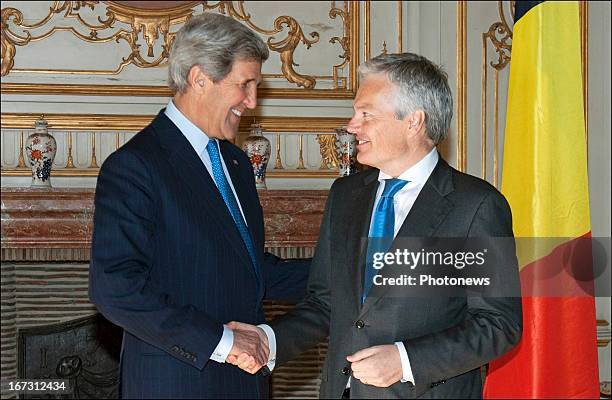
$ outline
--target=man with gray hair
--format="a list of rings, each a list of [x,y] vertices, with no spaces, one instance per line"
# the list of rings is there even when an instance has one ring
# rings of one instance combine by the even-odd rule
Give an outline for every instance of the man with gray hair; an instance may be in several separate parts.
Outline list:
[[[150,124],[109,157],[101,168],[97,184],[90,275],[90,298],[104,316],[124,329],[121,363],[121,390],[123,398],[267,398],[269,386],[267,377],[261,373],[252,375],[226,362],[235,362],[240,354],[250,354],[257,363],[273,367],[275,350],[266,344],[274,342],[270,328],[263,324],[255,332],[229,328],[225,323],[232,320],[242,320],[256,325],[265,322],[262,306],[263,298],[298,300],[304,295],[309,261],[282,262],[264,251],[263,217],[250,162],[244,153],[228,141],[236,138],[241,117],[247,110],[255,108],[262,64],[269,56],[266,44],[245,26],[229,17],[207,13],[190,18],[176,36],[169,57],[169,85],[175,96]]]
[[[451,122],[453,103],[446,76],[441,69],[422,56],[407,53],[381,55],[360,66],[360,86],[354,101],[354,115],[347,128],[357,136],[358,161],[373,168],[335,181],[330,191],[310,274],[306,297],[291,312],[270,323],[276,336],[277,364],[282,364],[329,336],[328,352],[321,379],[320,397],[325,398],[477,398],[482,396],[481,366],[517,345],[522,333],[521,302],[517,291],[517,297],[471,296],[455,287],[452,296],[427,288],[420,292],[410,287],[395,289],[379,285],[382,277],[396,277],[388,271],[375,269],[373,255],[400,248],[407,239],[505,237],[511,241],[510,250],[498,256],[500,260],[488,274],[503,278],[512,289],[519,287],[510,209],[504,197],[487,182],[455,170],[440,157],[435,147],[446,137]],[[249,329],[247,324],[231,322],[230,327]],[[252,362],[245,367],[253,373],[260,366]]]

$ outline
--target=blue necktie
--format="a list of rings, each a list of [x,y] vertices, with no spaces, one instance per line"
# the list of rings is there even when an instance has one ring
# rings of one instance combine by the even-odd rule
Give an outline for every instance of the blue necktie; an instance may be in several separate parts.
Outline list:
[[[373,280],[378,271],[374,268],[373,261],[374,253],[387,252],[394,238],[394,227],[395,221],[394,204],[393,199],[396,193],[402,189],[409,181],[393,178],[391,179],[385,179],[385,185],[380,199],[376,208],[369,237],[370,237],[367,251],[366,268],[364,280],[364,288],[362,296],[362,303],[364,302],[373,283]]]
[[[252,239],[242,215],[239,206],[232,190],[228,182],[221,163],[220,154],[217,142],[212,139],[208,141],[207,150],[211,160],[213,176],[219,190],[242,238],[252,261],[256,275],[258,275],[258,267],[255,250]]]

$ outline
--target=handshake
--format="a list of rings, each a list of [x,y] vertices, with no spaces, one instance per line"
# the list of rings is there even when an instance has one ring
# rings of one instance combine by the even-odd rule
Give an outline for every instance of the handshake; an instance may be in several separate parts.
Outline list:
[[[234,365],[252,374],[257,373],[261,368],[267,364],[270,352],[269,347],[268,338],[265,332],[259,327],[244,323],[233,321],[225,325],[233,331],[234,339],[233,345],[227,358],[226,362]]]
[[[388,387],[403,379],[415,383],[411,371],[409,375],[404,376],[404,369],[401,358],[400,350],[397,344],[390,344],[368,347],[346,356],[346,361],[351,364],[352,378],[360,381],[364,384],[379,387]],[[262,367],[267,365],[270,353],[267,334],[261,327],[233,321],[225,325],[233,331],[234,341],[226,362],[235,365],[247,372],[253,374],[257,373]],[[402,343],[403,352],[406,348]]]

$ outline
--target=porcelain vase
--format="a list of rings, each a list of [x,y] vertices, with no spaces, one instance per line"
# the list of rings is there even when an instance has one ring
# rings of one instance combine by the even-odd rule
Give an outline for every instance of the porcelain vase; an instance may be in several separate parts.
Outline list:
[[[27,137],[26,149],[32,171],[32,178],[31,187],[51,187],[50,179],[53,162],[56,154],[57,148],[56,140],[48,131],[48,122],[42,117],[35,122],[35,131]]]
[[[339,176],[347,176],[357,172],[356,153],[356,145],[357,143],[356,136],[347,131],[345,127],[336,128],[336,148],[339,167]]]
[[[250,160],[253,170],[256,186],[257,188],[266,189],[266,184],[265,180],[266,170],[270,158],[271,146],[270,141],[263,136],[263,130],[259,124],[253,124],[251,127],[251,133],[245,140],[242,147]]]

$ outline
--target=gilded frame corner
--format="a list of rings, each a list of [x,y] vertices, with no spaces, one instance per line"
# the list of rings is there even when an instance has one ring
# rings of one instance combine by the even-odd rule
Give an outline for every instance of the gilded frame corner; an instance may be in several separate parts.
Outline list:
[[[344,51],[342,65],[349,64],[349,76],[345,88],[325,89],[310,88],[312,84],[309,79],[292,70],[292,53],[287,57],[284,45],[286,40],[275,43],[268,39],[269,48],[280,53],[283,73],[289,82],[298,83],[301,88],[260,88],[259,98],[318,99],[353,99],[357,89],[357,70],[359,62],[359,25],[360,4],[355,1],[347,1],[344,10],[331,7],[329,17],[334,19],[340,15],[344,25],[344,37],[331,39],[340,44]],[[204,2],[192,1],[177,7],[156,11],[133,8],[113,1],[106,1],[107,8],[113,15],[108,17],[130,23],[134,27],[145,19],[150,26],[143,24],[145,38],[153,38],[158,32],[156,24],[161,24],[161,29],[167,29],[170,20],[180,23],[185,21],[192,13],[191,8],[204,3],[205,10],[219,8],[220,12],[239,20],[260,33],[277,32],[281,23],[289,23],[296,20],[288,16],[277,17],[274,24],[277,31],[259,28],[250,21],[250,15],[244,11],[241,1],[236,8],[231,1],[221,1],[209,6]],[[170,97],[172,94],[168,86],[46,83],[4,82],[0,90],[2,94],[80,95],[91,96],[107,96]],[[51,34],[25,40],[10,37],[6,22],[11,18],[21,23],[23,16],[19,10],[9,7],[2,9],[2,54],[3,58],[2,75],[7,75],[13,67],[13,59],[17,46],[24,46],[32,40],[43,39]],[[76,18],[81,18],[72,12],[73,8],[84,7],[97,2],[56,2],[52,5],[49,16],[53,13],[65,12]],[[161,66],[166,58],[172,34],[168,35],[162,55],[145,66]],[[286,39],[303,40],[307,46],[307,41],[298,24],[297,31]],[[134,55],[133,64],[148,64],[143,58],[139,60],[134,50],[130,56]],[[97,41],[90,37],[74,34],[86,41]],[[102,26],[86,25],[93,32]],[[119,72],[126,65],[125,61],[119,67]],[[334,78],[338,66],[333,66]],[[125,40],[129,42],[134,39],[126,36]],[[153,48],[150,44],[149,51]]]

